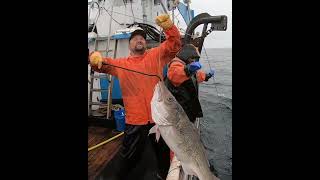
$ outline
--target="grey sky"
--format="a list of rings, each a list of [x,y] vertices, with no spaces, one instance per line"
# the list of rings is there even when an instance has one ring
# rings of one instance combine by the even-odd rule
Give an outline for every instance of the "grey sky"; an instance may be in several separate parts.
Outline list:
[[[205,48],[232,48],[232,0],[191,0],[191,9],[195,10],[195,15],[205,12],[209,13],[211,15],[226,15],[228,18],[227,30],[225,31],[214,31],[206,37],[204,44]],[[186,29],[186,25],[183,20],[181,16],[177,18],[180,20],[179,27]],[[197,32],[202,31],[201,27],[196,29]],[[176,15],[178,14],[177,9],[175,13]],[[181,3],[184,0],[180,0]],[[88,2],[90,1],[92,0],[88,0]]]
[[[226,15],[228,18],[227,31],[214,31],[210,34],[208,36],[205,40],[204,46],[207,48],[232,48],[232,0],[191,0],[191,9],[195,10],[195,15],[205,12],[209,13],[211,15]]]

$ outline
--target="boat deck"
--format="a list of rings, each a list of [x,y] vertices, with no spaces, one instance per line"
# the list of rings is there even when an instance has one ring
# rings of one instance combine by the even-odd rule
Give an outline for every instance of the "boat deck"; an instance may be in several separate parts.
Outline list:
[[[88,179],[91,180],[95,179],[100,173],[110,160],[112,159],[119,149],[122,141],[123,140],[123,136],[121,136],[111,141],[88,152]],[[104,141],[120,133],[120,132],[116,131],[113,129],[106,128],[100,127],[88,127],[88,147],[91,147]]]

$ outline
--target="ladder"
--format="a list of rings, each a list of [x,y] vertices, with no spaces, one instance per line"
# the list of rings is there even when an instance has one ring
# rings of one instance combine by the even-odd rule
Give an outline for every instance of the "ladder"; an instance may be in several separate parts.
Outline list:
[[[107,105],[107,110],[106,119],[110,119],[111,117],[112,98],[112,92],[114,79],[112,75],[106,74],[95,75],[94,71],[91,68],[90,73],[90,77],[89,100],[89,112],[88,116],[92,116],[93,114],[92,106],[95,105],[100,105],[98,106]],[[95,92],[99,93],[104,92],[108,92],[107,98],[107,104],[99,102],[93,102],[93,93]],[[108,82],[108,89],[94,88],[94,83],[95,79],[100,79],[102,78],[107,78]],[[114,54],[113,58],[116,58],[116,54],[117,50],[118,40],[115,40]],[[98,50],[97,46],[98,42],[97,40],[95,46],[95,51],[103,52],[105,51],[110,52],[107,50]]]

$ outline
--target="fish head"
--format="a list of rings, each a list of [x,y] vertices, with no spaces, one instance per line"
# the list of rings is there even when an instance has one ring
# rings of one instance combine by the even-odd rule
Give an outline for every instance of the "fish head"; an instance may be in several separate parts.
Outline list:
[[[160,81],[155,87],[154,93],[153,96],[151,103],[151,108],[153,116],[153,120],[159,125],[169,125],[176,124],[179,120],[180,116],[184,113],[183,109],[162,81]]]
[[[176,107],[178,103],[174,96],[172,94],[168,89],[163,82],[159,82],[158,85],[158,89],[157,87],[158,94],[157,92],[158,96],[157,97],[159,102],[163,103],[165,106],[171,109],[176,109]]]

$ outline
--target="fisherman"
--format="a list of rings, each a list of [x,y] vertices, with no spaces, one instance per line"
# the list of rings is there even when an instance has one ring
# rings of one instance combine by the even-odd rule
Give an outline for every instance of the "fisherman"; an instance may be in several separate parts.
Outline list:
[[[191,122],[195,122],[196,118],[203,117],[202,109],[198,97],[198,91],[197,84],[204,81],[208,81],[214,75],[214,71],[212,69],[206,73],[200,70],[202,66],[198,60],[200,58],[200,54],[197,48],[192,44],[185,44],[172,61],[168,64],[168,68],[167,77],[165,81],[166,86],[176,99],[183,108]],[[194,76],[195,73],[196,79]]]
[[[200,70],[202,66],[199,61],[200,55],[198,48],[191,44],[185,44],[177,54],[175,58],[168,64],[168,68],[167,75],[164,81],[166,86],[171,93],[182,107],[187,115],[189,120],[193,123],[195,122],[196,118],[203,117],[203,113],[198,97],[198,91],[197,84],[202,82],[207,81],[214,76],[214,71],[215,70],[211,69],[206,73]],[[214,173],[216,177],[217,175],[216,171],[212,164],[210,164],[210,168]],[[170,156],[172,159],[174,155],[173,151],[170,151]]]
[[[122,69],[125,68],[149,74],[160,74],[162,77],[162,70],[166,64],[172,60],[181,47],[180,33],[177,28],[172,22],[168,14],[164,14],[156,17],[156,24],[161,27],[166,35],[166,40],[157,47],[146,50],[146,33],[142,30],[135,30],[131,35],[129,42],[130,55],[127,57],[114,59],[107,57],[103,58],[99,52],[91,52],[89,58],[92,69],[98,72],[110,74],[117,77],[120,83],[126,114],[126,128],[123,143],[120,149],[113,159],[102,172],[102,177],[106,179],[143,179],[138,177],[127,177],[140,159],[147,155],[142,153],[149,147],[156,155],[157,163],[151,163],[159,167],[154,176],[145,179],[165,179],[170,165],[170,150],[161,137],[158,143],[155,140],[155,135],[148,135],[150,129],[155,125],[151,115],[151,107],[150,103],[153,95],[154,86],[160,81],[157,77],[150,77]],[[123,67],[121,69],[114,66]]]

